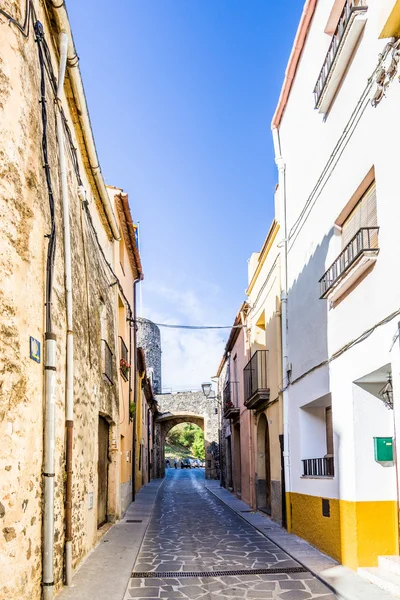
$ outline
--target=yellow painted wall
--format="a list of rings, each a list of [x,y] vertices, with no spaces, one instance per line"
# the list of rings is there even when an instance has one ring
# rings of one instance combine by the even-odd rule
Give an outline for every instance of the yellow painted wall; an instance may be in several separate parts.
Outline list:
[[[288,518],[288,527],[289,531],[305,539],[322,551],[345,565],[353,569],[364,566],[377,566],[379,555],[398,555],[398,545],[397,503],[393,501],[381,501],[353,502],[334,499],[330,499],[330,517],[323,517],[322,512],[322,498],[292,492],[287,494]]]
[[[390,0],[390,2],[387,1],[382,8],[381,20],[380,18],[382,28],[379,37],[384,38],[396,37],[400,36],[400,0]]]
[[[143,401],[142,380],[144,376],[137,375],[137,388],[136,419],[136,451],[135,472],[136,480],[135,478],[136,487],[135,489],[136,493],[141,489],[142,485],[142,471],[139,467],[140,453],[140,448],[141,442],[143,435]]]

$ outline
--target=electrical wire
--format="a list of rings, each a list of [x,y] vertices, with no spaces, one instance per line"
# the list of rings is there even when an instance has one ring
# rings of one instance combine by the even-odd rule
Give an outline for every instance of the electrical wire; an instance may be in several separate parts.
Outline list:
[[[136,322],[144,322],[151,323],[159,327],[172,328],[176,329],[197,330],[203,330],[226,329],[237,329],[246,328],[246,325],[240,325],[218,326],[199,326],[183,325],[175,324],[155,323],[148,319],[142,318],[138,318]]]
[[[392,321],[395,317],[400,315],[400,309],[398,309],[365,331],[356,338],[347,343],[334,353],[327,359],[312,367],[291,381],[289,381],[287,385],[281,389],[281,392],[285,391],[289,386],[296,383],[311,373],[320,368],[329,364],[338,358],[352,348],[368,338],[378,328]]]
[[[10,23],[17,27],[24,37],[29,38],[31,15],[33,22],[36,22],[37,18],[32,0],[26,0],[25,12],[25,16],[24,21],[22,25],[13,17],[3,9],[0,7],[0,14],[4,16]]]
[[[47,130],[47,117],[45,71],[44,46],[44,32],[43,27],[39,21],[36,21],[34,25],[35,37],[37,44],[41,77],[40,80],[40,97],[42,124],[42,150],[46,182],[47,187],[50,212],[51,233],[48,235],[49,239],[47,252],[46,273],[46,331],[52,333],[52,298],[56,244],[55,209],[54,195],[52,184],[48,153]]]
[[[379,56],[378,63],[370,77],[342,133],[320,175],[303,208],[290,230],[288,237],[289,241],[295,235],[299,228],[302,221],[306,219],[311,210],[333,172],[327,176],[329,170],[332,166],[332,172],[336,165],[356,128],[369,103],[368,95],[374,82],[374,78],[380,68],[382,63],[386,58],[393,47],[393,43],[389,42],[384,48],[382,53]],[[319,189],[322,184],[323,183],[323,188]],[[325,182],[323,182],[327,175]]]

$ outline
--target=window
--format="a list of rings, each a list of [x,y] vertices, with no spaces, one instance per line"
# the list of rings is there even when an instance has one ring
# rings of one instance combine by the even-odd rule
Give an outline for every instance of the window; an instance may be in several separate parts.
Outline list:
[[[300,434],[301,450],[303,469],[303,476],[314,477],[334,477],[334,439],[332,421],[332,410],[330,393],[306,405],[301,407],[299,423],[300,427]]]
[[[368,227],[377,227],[376,189],[376,185],[374,181],[358,202],[344,222],[342,226],[342,249],[344,249],[350,242],[361,228]]]
[[[326,436],[326,449],[327,447],[326,456],[333,456],[334,452],[333,437],[333,432],[332,411],[332,407],[330,406],[325,408],[325,414]]]

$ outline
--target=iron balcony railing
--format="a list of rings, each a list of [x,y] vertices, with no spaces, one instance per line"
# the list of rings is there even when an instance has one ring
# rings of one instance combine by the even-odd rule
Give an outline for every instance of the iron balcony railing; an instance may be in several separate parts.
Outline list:
[[[269,393],[267,382],[267,350],[259,350],[255,352],[250,360],[244,368],[244,402],[246,406],[259,396],[264,396]]]
[[[318,108],[333,66],[348,28],[356,14],[367,11],[366,0],[346,0],[343,10],[340,17],[325,59],[314,89],[315,107]]]
[[[121,376],[128,382],[130,366],[129,361],[129,352],[127,347],[122,337],[119,335],[120,343],[120,368]]]
[[[360,256],[369,252],[377,253],[379,251],[378,244],[378,235],[379,227],[362,227],[355,235],[339,255],[320,280],[320,299],[325,298],[327,294],[333,287],[345,274],[348,270]]]
[[[113,354],[106,340],[102,339],[102,343],[103,363],[102,368],[103,366],[103,376],[109,383],[113,384]]]
[[[334,456],[329,457],[306,459],[302,460],[303,466],[303,476],[326,477],[334,477]]]
[[[223,391],[223,408],[225,417],[233,416],[239,412],[238,394],[238,383],[229,381],[225,385]]]

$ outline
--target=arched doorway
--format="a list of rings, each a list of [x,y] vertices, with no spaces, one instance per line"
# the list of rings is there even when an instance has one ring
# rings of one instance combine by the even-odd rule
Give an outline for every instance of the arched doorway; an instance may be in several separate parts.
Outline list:
[[[164,449],[165,465],[166,469],[172,467],[183,468],[192,464],[190,461],[195,460],[199,460],[205,464],[205,454],[204,431],[203,427],[193,423],[185,422],[179,423],[169,429],[165,436]],[[195,462],[195,466],[200,467],[199,463]]]
[[[156,476],[161,477],[165,477],[165,444],[167,435],[177,424],[186,424],[190,423],[199,426],[204,432],[204,419],[198,415],[182,414],[176,415],[166,414],[160,416],[156,421],[156,438],[157,450],[159,454],[158,465],[158,473]],[[205,447],[206,458],[207,456],[207,448]]]
[[[256,490],[257,508],[271,515],[271,486],[270,463],[270,450],[268,421],[264,412],[259,417],[257,429],[257,475]]]
[[[202,392],[178,392],[167,394],[156,394],[156,399],[158,407],[158,414],[154,424],[154,456],[153,477],[163,477],[165,469],[165,457],[164,452],[165,436],[172,427],[179,423],[192,423],[201,427],[204,432],[205,460],[205,475],[207,479],[219,479],[219,447],[218,414],[216,410],[216,400],[206,398]]]

